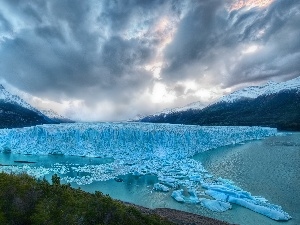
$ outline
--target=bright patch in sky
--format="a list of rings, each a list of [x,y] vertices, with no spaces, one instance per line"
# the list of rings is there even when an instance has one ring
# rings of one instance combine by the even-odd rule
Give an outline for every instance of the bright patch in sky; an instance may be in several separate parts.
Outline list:
[[[162,63],[160,62],[157,63],[155,63],[151,65],[147,65],[146,64],[145,69],[148,71],[152,72],[153,77],[159,80],[161,79],[160,75]]]
[[[166,85],[162,83],[156,83],[154,86],[152,93],[151,99],[153,103],[159,103],[164,102],[166,103],[174,101],[176,99],[176,95],[171,91],[168,91]]]
[[[194,80],[192,81],[181,82],[178,84],[183,84],[181,85],[185,86],[185,93],[186,93],[190,90],[195,90],[197,89],[197,85],[195,81]]]
[[[247,54],[256,52],[259,48],[257,45],[252,45],[246,48],[246,49],[242,51],[243,54]]]
[[[198,90],[195,94],[203,100],[206,100],[210,98],[211,96],[211,94],[209,90],[201,89],[202,90]]]
[[[273,1],[274,0],[238,0],[231,6],[231,10],[235,10],[239,9],[243,7],[266,7],[270,5]]]

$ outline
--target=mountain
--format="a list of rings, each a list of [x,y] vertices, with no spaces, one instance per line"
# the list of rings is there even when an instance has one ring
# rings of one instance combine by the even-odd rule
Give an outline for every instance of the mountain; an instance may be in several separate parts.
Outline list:
[[[0,83],[0,128],[12,128],[30,126],[42,124],[56,123],[26,102],[18,96],[10,94]]]
[[[201,102],[193,102],[195,103],[191,103],[183,107],[179,107],[171,109],[166,109],[159,113],[153,114],[156,115],[165,114],[169,114],[174,113],[181,112],[189,110],[199,110],[205,107],[203,105]]]
[[[281,130],[296,130],[300,131],[300,77],[284,82],[277,83],[275,82],[269,82],[261,86],[251,86],[234,92],[228,95],[223,97],[218,101],[202,109],[200,108],[184,107],[187,109],[179,111],[177,110],[173,111],[171,110],[164,112],[148,116],[140,120],[142,122],[167,123],[194,124],[200,125],[241,126],[266,126],[275,127]]]
[[[47,110],[41,110],[41,112],[53,121],[60,123],[73,123],[76,121],[72,121],[72,120],[62,116],[57,113],[51,109]]]
[[[3,85],[0,84],[0,101],[2,101],[8,103],[15,104],[27,109],[38,113],[41,114],[38,110],[33,107],[18,96],[17,95],[13,95],[5,89]]]

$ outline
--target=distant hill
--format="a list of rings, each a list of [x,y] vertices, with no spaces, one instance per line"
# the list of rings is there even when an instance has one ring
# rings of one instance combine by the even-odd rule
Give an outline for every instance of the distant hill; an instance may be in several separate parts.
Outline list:
[[[12,128],[30,126],[42,124],[57,123],[46,116],[38,110],[33,107],[18,96],[10,94],[1,84],[0,86],[0,129],[5,128]]]
[[[51,109],[47,110],[41,110],[42,113],[52,120],[58,123],[73,123],[76,122],[72,120],[62,116],[57,113]]]
[[[55,123],[46,117],[33,111],[16,104],[8,103],[1,100],[0,101],[0,129],[5,128],[13,128],[31,126],[42,124],[44,124]]]
[[[139,120],[140,122],[170,123],[189,124],[202,125],[251,126],[264,126],[275,127],[281,130],[296,130],[300,131],[300,77],[288,81],[279,83],[269,82],[262,86],[253,86],[242,89],[223,97],[217,102],[202,109],[193,107],[184,107],[184,110],[169,110],[169,111],[147,116]]]

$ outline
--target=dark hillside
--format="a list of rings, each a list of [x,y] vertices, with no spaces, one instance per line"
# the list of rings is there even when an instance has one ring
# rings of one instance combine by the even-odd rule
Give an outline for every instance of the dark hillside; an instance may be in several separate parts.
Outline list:
[[[23,107],[19,105],[6,102],[0,100],[0,129],[5,128],[16,128],[21,127],[32,126],[42,124],[54,123],[50,119],[36,112]]]
[[[164,113],[157,116],[149,116],[142,119],[141,122],[168,123],[188,124],[201,125],[228,126],[264,126],[275,127],[281,130],[289,130],[300,131],[300,93],[296,90],[291,90],[270,95],[260,96],[255,99],[246,99],[237,101],[232,103],[220,102],[209,106],[201,110],[191,110],[173,113],[165,115]]]

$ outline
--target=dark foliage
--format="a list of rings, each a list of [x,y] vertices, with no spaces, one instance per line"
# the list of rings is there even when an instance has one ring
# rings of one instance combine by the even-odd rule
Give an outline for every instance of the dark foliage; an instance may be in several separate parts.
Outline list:
[[[84,225],[103,224],[120,224],[124,225],[128,224],[132,225],[139,224],[172,224],[156,215],[146,215],[131,206],[126,206],[122,203],[112,199],[108,196],[104,195],[100,192],[93,194],[85,192],[79,189],[72,189],[70,185],[60,184],[60,178],[55,175],[52,177],[53,185],[49,184],[46,180],[37,180],[27,175],[15,175],[0,173],[0,224],[17,225],[48,225],[63,224],[67,225],[80,224]]]
[[[280,92],[276,94],[265,96],[261,96],[255,99],[248,99],[242,100],[232,103],[226,103],[222,102],[211,105],[201,110],[191,110],[173,113],[167,115],[163,114],[156,116],[149,116],[142,119],[141,122],[167,123],[182,124],[204,125],[219,126],[263,126],[274,127],[283,130],[291,130],[300,131],[300,93],[296,91],[290,91]]]

